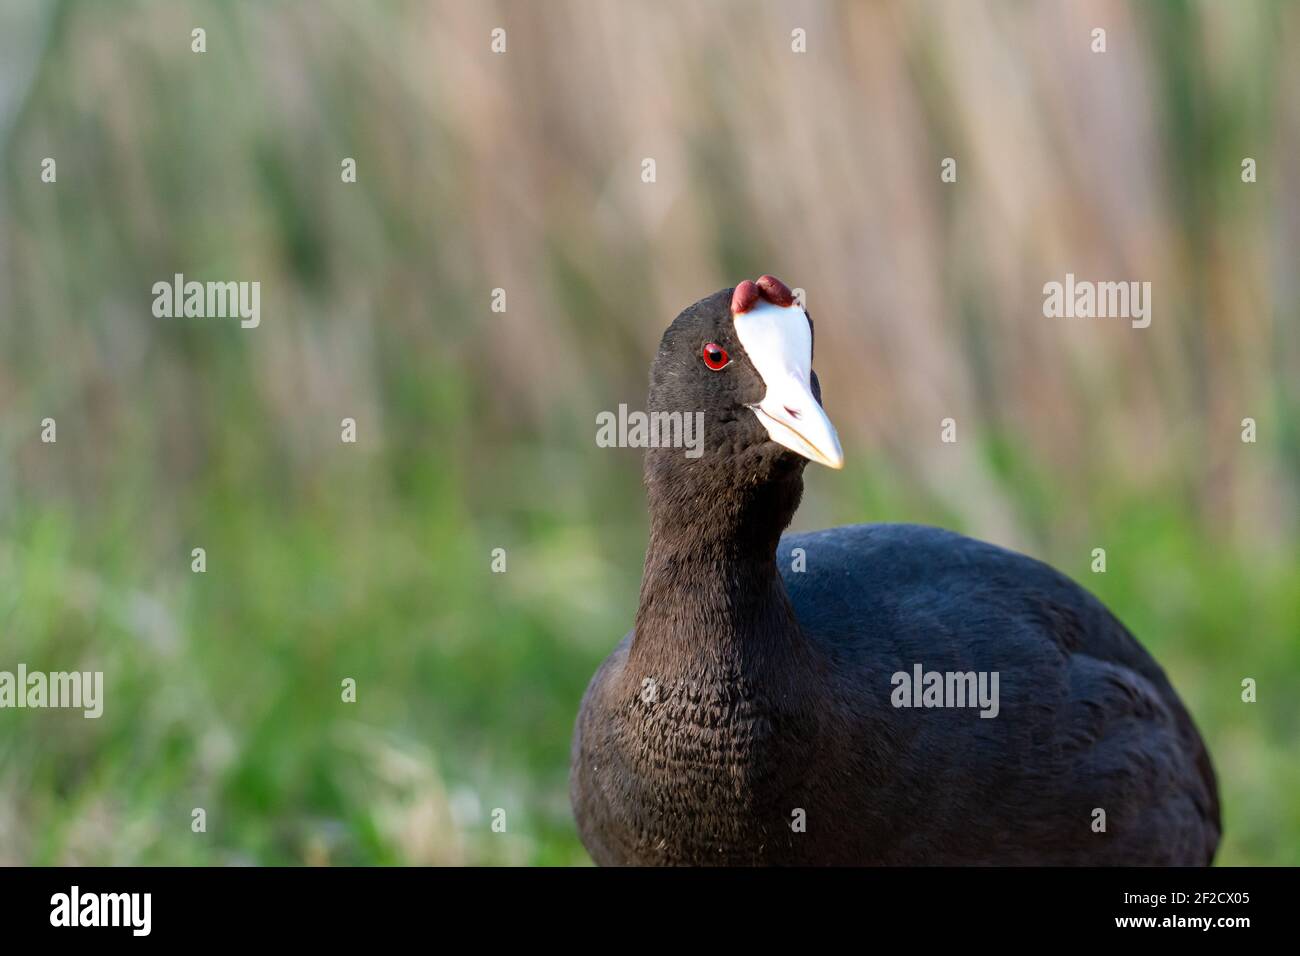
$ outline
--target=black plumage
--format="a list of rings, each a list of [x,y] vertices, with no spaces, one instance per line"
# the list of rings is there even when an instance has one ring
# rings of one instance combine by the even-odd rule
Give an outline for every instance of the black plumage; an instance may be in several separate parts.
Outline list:
[[[726,289],[684,310],[666,331],[652,369],[649,410],[705,412],[704,453],[694,460],[677,449],[649,449],[645,458],[651,535],[634,628],[599,668],[583,699],[573,741],[571,795],[581,838],[599,864],[1209,864],[1221,833],[1216,782],[1207,752],[1190,717],[1159,666],[1099,600],[1052,568],[1025,556],[938,529],[909,525],[863,525],[781,537],[800,501],[805,459],[774,441],[754,410],[767,385],[737,336],[735,304],[741,291]],[[997,716],[984,719],[975,707],[896,707],[894,676],[919,666],[926,671],[999,673]],[[716,343],[730,354],[731,364],[718,373],[699,359],[704,343]],[[821,400],[816,377],[808,370],[810,390]]]

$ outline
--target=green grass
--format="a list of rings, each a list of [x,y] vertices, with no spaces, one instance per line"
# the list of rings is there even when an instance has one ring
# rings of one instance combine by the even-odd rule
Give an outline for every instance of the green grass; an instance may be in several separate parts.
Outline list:
[[[34,863],[583,863],[566,802],[568,737],[578,701],[592,670],[632,620],[640,554],[640,505],[632,452],[618,476],[626,512],[615,522],[580,510],[516,507],[487,536],[471,509],[482,503],[450,468],[398,479],[384,459],[340,444],[332,467],[276,498],[254,476],[228,485],[222,477],[189,489],[186,539],[136,547],[152,508],[127,488],[125,501],[102,500],[94,515],[34,507],[5,522],[1,616],[9,657],[48,669],[103,669],[107,675],[105,714],[97,721],[64,714],[17,712],[0,737],[0,801],[23,826],[5,852]],[[1107,546],[1108,572],[1093,574],[1085,540],[1048,557],[1106,600],[1165,666],[1204,731],[1219,769],[1226,819],[1222,864],[1294,863],[1300,842],[1299,777],[1289,754],[1299,729],[1287,679],[1300,670],[1294,627],[1300,616],[1300,575],[1293,564],[1207,548],[1177,509],[1119,497],[1089,535]],[[842,479],[819,476],[810,493],[850,521],[857,492],[901,483],[851,472]],[[872,493],[870,510],[909,520],[939,520],[885,490]],[[189,549],[197,541],[207,549],[207,573],[191,573]],[[507,573],[492,574],[489,553],[497,545],[507,549]],[[1240,702],[1241,678],[1258,680],[1259,702]],[[189,830],[194,807],[207,810],[207,833]],[[357,703],[341,701],[342,678],[358,682]],[[491,831],[491,811],[506,810],[506,832]]]

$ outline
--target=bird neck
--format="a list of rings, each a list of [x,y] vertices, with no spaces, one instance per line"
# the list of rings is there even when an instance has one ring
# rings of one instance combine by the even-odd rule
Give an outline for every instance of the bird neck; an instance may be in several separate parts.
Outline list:
[[[797,470],[779,477],[738,487],[731,481],[718,483],[726,487],[711,488],[699,480],[665,480],[665,475],[648,475],[651,526],[631,654],[647,670],[685,669],[700,675],[704,670],[748,674],[756,668],[782,668],[805,644],[775,561],[779,538],[793,514],[802,491],[802,478]]]

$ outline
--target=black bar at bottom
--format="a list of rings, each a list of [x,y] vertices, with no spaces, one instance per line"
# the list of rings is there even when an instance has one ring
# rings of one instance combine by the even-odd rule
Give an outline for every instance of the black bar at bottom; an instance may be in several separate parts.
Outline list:
[[[512,932],[541,943],[571,941],[616,943],[599,928],[613,921],[646,941],[672,939],[689,925],[702,924],[699,937],[735,941],[785,926],[805,934],[805,941],[847,931],[863,939],[906,926],[927,942],[950,935],[968,939],[1063,939],[1100,934],[1150,939],[1195,933],[1226,943],[1257,930],[1277,932],[1292,923],[1295,869],[1027,869],[759,870],[328,869],[0,868],[0,916],[5,940],[76,938],[81,942],[146,939],[211,943],[286,940],[337,945],[350,941],[373,942],[401,932],[448,945],[467,932],[493,942]]]

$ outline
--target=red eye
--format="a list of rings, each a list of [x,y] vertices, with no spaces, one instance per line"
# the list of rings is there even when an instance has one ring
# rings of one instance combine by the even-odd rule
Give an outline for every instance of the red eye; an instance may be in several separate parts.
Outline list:
[[[711,342],[704,345],[702,354],[705,365],[712,370],[717,371],[722,369],[729,364],[729,357],[726,351],[716,343]]]

